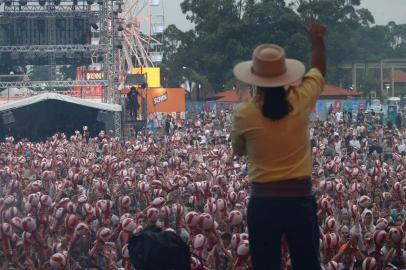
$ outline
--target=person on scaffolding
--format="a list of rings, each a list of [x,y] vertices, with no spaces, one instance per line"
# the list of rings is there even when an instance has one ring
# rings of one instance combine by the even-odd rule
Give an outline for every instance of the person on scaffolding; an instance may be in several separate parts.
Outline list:
[[[139,105],[138,99],[139,93],[136,88],[137,87],[132,86],[130,89],[129,93],[127,95],[127,109],[129,112],[130,119],[132,119],[136,120],[137,118],[138,113]]]

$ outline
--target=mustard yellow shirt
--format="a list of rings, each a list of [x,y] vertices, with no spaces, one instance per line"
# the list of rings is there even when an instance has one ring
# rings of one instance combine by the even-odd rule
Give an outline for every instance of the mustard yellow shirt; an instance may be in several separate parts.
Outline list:
[[[304,77],[301,84],[297,86],[293,86],[288,89],[288,100],[292,107],[292,111],[282,119],[278,121],[274,121],[262,115],[261,105],[253,99],[247,102],[239,104],[236,108],[234,114],[233,128],[231,136],[234,153],[238,155],[248,155],[249,167],[248,173],[251,181],[260,183],[288,179],[304,177],[311,175],[312,163],[309,133],[309,118],[311,111],[324,87],[324,77],[318,69],[312,68]]]

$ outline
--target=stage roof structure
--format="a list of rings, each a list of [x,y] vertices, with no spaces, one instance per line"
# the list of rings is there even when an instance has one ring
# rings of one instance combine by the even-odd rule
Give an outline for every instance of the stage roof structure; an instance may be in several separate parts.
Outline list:
[[[78,98],[64,95],[55,93],[44,93],[42,94],[22,99],[17,101],[4,104],[0,106],[0,112],[3,111],[13,110],[33,104],[49,100],[54,100],[66,102],[87,107],[104,111],[116,112],[120,112],[122,109],[120,105],[115,104],[99,103],[90,101],[83,99]]]
[[[62,132],[68,135],[72,135],[77,130],[82,130],[83,126],[88,126],[89,130],[91,136],[96,136],[100,130],[112,130],[115,136],[120,137],[120,131],[117,127],[121,127],[120,117],[122,109],[121,105],[94,102],[87,100],[55,93],[46,93],[37,95],[0,105],[0,141],[8,136],[12,136],[18,140],[25,138],[35,141],[42,141],[55,134]]]

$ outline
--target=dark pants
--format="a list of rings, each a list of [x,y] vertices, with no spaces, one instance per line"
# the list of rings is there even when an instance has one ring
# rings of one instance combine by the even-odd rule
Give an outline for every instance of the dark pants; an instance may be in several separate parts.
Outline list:
[[[248,207],[248,223],[250,251],[254,270],[281,270],[281,238],[284,233],[287,240],[294,270],[320,270],[319,253],[319,229],[317,219],[317,206],[314,196],[309,197],[281,198],[259,197],[251,198]]]
[[[129,103],[127,108],[128,108],[130,118],[131,118],[132,121],[134,117],[135,118],[136,118],[138,114],[138,108],[139,108],[138,104]]]

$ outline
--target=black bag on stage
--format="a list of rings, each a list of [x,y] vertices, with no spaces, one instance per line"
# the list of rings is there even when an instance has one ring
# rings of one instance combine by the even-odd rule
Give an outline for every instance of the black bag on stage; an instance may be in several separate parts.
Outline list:
[[[130,237],[128,243],[128,247],[129,253],[133,267],[137,270],[191,270],[191,253],[187,244],[175,233],[167,231],[163,231],[157,227],[150,227]]]

